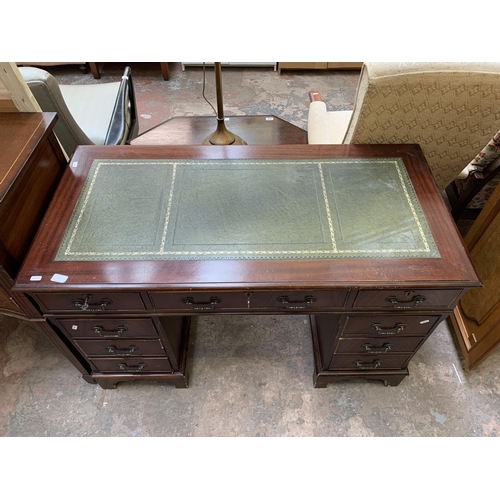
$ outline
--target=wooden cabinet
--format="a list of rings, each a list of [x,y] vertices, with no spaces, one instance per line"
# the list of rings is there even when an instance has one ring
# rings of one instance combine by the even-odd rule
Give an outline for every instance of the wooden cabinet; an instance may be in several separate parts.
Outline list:
[[[53,131],[57,118],[55,113],[0,113],[0,296],[0,313],[25,318],[39,315],[30,304],[21,297],[15,297],[11,291],[12,286],[34,236],[58,184],[67,163]]]
[[[363,62],[278,62],[278,72],[280,75],[282,70],[317,70],[321,69],[336,70],[352,70],[361,69]]]
[[[139,317],[101,316],[89,310],[88,317],[75,317],[60,314],[56,316],[48,316],[48,320],[79,352],[89,365],[93,381],[97,382],[104,388],[111,388],[119,381],[128,381],[140,378],[165,380],[177,387],[187,387],[186,363],[190,318],[182,316],[154,317]]]
[[[408,373],[408,362],[437,325],[449,315],[466,289],[481,286],[461,239],[417,145],[289,145],[285,146],[91,146],[77,149],[16,281],[15,291],[30,298],[87,370],[83,377],[106,388],[134,378],[163,380],[184,388],[187,384],[186,359],[190,316],[218,314],[300,314],[310,316],[315,364],[314,381],[316,388],[343,378],[374,378],[396,386]]]
[[[470,368],[475,368],[500,346],[500,200],[500,185],[495,190],[464,239],[479,276],[483,284],[483,288],[467,292],[460,301],[451,318],[456,330],[459,343],[465,358],[466,365]]]

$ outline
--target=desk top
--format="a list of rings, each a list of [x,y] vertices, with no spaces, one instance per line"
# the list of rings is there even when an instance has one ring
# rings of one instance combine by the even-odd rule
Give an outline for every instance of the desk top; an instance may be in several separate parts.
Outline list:
[[[396,283],[408,285],[477,286],[478,281],[460,236],[437,189],[419,147],[414,145],[348,145],[334,146],[289,145],[285,146],[154,146],[80,147],[76,152],[17,280],[18,290],[70,289],[83,287],[163,289],[252,286],[392,286]]]
[[[363,158],[236,160],[225,159],[213,160],[152,160],[94,159],[56,258],[57,261],[119,260],[312,259],[353,258],[440,257],[401,158]]]
[[[35,147],[51,132],[56,120],[56,113],[0,113],[0,151],[2,152],[0,158],[0,201],[1,201],[22,172],[23,168],[30,157]]]

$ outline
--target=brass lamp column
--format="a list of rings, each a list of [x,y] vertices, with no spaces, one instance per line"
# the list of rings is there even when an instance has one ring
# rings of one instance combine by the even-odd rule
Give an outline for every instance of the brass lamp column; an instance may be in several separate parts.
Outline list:
[[[222,83],[221,62],[215,62],[216,91],[217,97],[217,127],[215,131],[203,141],[203,145],[246,145],[247,143],[242,139],[228,130],[225,125],[223,106]]]

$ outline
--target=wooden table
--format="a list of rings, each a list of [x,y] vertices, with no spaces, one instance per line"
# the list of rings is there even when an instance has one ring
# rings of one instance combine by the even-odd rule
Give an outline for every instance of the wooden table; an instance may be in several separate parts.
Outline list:
[[[338,380],[373,378],[395,386],[408,374],[408,362],[440,322],[449,315],[466,289],[481,286],[458,232],[437,189],[420,148],[414,145],[284,145],[276,146],[105,146],[78,147],[17,279],[15,289],[35,302],[63,341],[71,346],[79,366],[86,366],[85,379],[110,389],[118,382],[136,379],[169,381],[178,387],[187,387],[186,358],[191,316],[199,314],[304,314],[310,317],[315,367],[313,378],[316,388]]]
[[[294,144],[307,144],[307,132],[300,128],[276,116],[250,116],[232,116],[225,119],[227,129],[240,137],[249,145]],[[147,131],[131,141],[131,145],[201,145],[206,138],[216,129],[217,123],[215,116],[203,116],[199,117],[175,117]]]

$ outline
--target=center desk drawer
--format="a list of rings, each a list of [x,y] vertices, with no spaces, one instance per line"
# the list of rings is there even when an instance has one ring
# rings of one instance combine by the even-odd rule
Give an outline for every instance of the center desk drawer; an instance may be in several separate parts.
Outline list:
[[[454,303],[458,298],[462,290],[460,289],[444,290],[422,289],[390,289],[388,290],[360,290],[352,306],[357,309],[380,308],[395,310],[441,309],[451,309]]]
[[[94,293],[40,293],[34,294],[35,299],[49,312],[58,311],[77,311],[90,314],[94,313],[114,311],[144,311],[146,308],[139,293],[115,293],[98,292]]]
[[[162,310],[175,311],[173,310],[199,312],[221,310],[244,309],[248,309],[248,299],[246,293],[242,291],[226,292],[204,292],[198,291],[192,292],[189,291],[185,292],[150,292],[151,299],[156,310]]]

